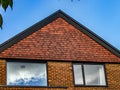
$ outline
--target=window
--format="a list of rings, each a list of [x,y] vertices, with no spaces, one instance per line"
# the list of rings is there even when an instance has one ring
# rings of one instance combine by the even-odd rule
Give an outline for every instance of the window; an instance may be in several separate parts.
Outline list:
[[[79,85],[92,86],[106,86],[106,81],[105,76],[104,65],[97,65],[93,64],[95,65],[89,64],[83,64],[75,63],[77,64],[73,64],[73,69],[74,77],[74,81],[75,85]]]
[[[7,85],[11,85],[24,86],[47,86],[47,74],[46,67],[46,63],[40,63],[24,62],[7,62]]]

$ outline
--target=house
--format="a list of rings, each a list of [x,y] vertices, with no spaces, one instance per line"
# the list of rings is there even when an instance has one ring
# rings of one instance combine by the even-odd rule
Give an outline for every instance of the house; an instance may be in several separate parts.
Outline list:
[[[120,90],[120,51],[118,50],[107,42],[94,33],[84,26],[79,23],[59,9],[58,11],[49,16],[43,20],[37,23],[24,31],[12,38],[0,45],[0,90]]]

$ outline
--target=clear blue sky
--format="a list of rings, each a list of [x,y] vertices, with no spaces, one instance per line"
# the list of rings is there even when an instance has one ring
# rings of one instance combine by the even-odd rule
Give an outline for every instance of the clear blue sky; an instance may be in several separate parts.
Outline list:
[[[13,0],[14,2],[13,9],[12,11],[9,7],[7,10],[7,12],[4,12],[4,11],[0,9],[1,14],[2,13],[4,21],[3,28],[4,29],[0,30],[0,44],[4,42],[12,37],[17,34],[34,24],[48,16],[56,11],[60,9],[62,10],[70,16],[85,26],[111,44],[115,47],[119,49],[120,49],[120,0],[73,0],[73,2],[70,1],[72,0]]]

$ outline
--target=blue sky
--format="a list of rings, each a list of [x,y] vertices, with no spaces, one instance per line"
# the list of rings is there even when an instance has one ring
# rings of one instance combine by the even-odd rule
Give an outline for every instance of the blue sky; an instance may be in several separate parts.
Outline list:
[[[4,21],[2,30],[0,30],[0,44],[4,42],[12,37],[17,34],[34,24],[50,15],[56,11],[60,9],[64,11],[67,14],[85,26],[111,44],[118,49],[120,49],[120,0],[73,0],[71,3],[71,0],[30,0],[13,0],[14,2],[13,9],[12,11],[9,7],[6,12],[1,9],[0,8],[0,13],[2,13]]]

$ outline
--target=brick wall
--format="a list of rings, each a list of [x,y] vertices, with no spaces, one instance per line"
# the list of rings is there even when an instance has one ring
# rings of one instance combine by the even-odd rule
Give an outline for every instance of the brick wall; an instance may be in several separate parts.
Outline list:
[[[43,87],[15,87],[5,86],[6,80],[6,64],[5,60],[0,60],[0,90],[119,90],[120,86],[120,65],[118,64],[109,64],[107,63],[105,64],[106,70],[107,75],[108,87],[74,87],[73,79],[72,66],[72,62],[60,62],[52,61],[48,61],[48,84],[49,88]],[[58,87],[60,88],[57,88]]]
[[[4,60],[0,60],[0,85],[5,85],[6,83],[6,61]]]

